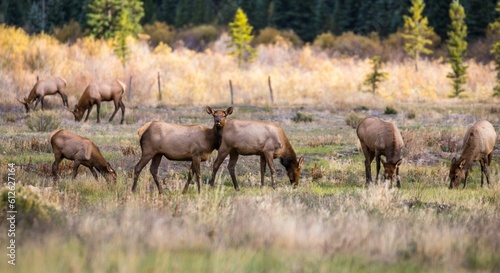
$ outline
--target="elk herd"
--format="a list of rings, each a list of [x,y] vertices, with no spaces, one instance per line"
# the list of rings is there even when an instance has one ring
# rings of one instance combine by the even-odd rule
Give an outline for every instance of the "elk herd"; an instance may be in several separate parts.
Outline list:
[[[164,193],[157,175],[162,156],[174,161],[191,161],[187,180],[182,192],[186,193],[193,177],[196,181],[198,194],[201,190],[201,162],[207,161],[214,150],[218,150],[217,156],[214,162],[209,185],[214,186],[217,173],[225,158],[229,155],[228,168],[235,190],[239,190],[235,172],[235,166],[240,155],[260,155],[261,186],[263,186],[267,166],[271,174],[271,186],[275,188],[274,174],[275,170],[274,159],[279,158],[286,171],[288,177],[293,188],[298,186],[304,157],[298,158],[283,129],[276,123],[252,120],[235,120],[226,118],[234,112],[232,107],[222,110],[215,110],[207,105],[206,112],[213,117],[214,123],[212,128],[200,125],[184,125],[154,121],[146,123],[138,131],[140,145],[142,154],[133,171],[133,181],[132,192],[136,191],[139,176],[143,168],[150,162],[150,171],[159,193]],[[374,117],[367,117],[360,122],[356,130],[364,159],[366,185],[381,180],[391,188],[394,182],[397,188],[401,187],[399,168],[402,162],[403,137],[394,123]],[[100,122],[99,112],[101,101],[114,101],[115,110],[108,121],[111,121],[120,108],[122,114],[120,124],[124,123],[125,106],[122,100],[126,85],[117,80],[107,82],[90,84],[84,91],[74,109],[69,110],[67,97],[65,91],[67,83],[62,77],[55,78],[38,81],[24,100],[19,100],[28,112],[35,109],[39,102],[44,110],[44,96],[59,94],[63,102],[63,106],[74,115],[76,121],[81,121],[86,110],[86,122],[94,105],[97,109],[97,122]],[[459,158],[452,158],[449,174],[449,189],[456,188],[462,183],[464,189],[468,175],[475,161],[479,162],[481,169],[481,187],[485,176],[488,186],[490,182],[490,173],[489,169],[497,136],[494,128],[490,122],[481,119],[468,129],[463,141],[463,149]],[[98,148],[91,140],[66,130],[58,129],[51,133],[50,140],[55,159],[52,165],[52,175],[55,182],[58,178],[60,162],[64,159],[73,160],[73,178],[76,177],[80,164],[88,167],[94,177],[98,178],[96,170],[109,182],[116,182],[117,174],[104,158]],[[376,159],[376,175],[373,181],[371,173],[371,162]],[[379,177],[381,162],[384,168],[383,175]]]

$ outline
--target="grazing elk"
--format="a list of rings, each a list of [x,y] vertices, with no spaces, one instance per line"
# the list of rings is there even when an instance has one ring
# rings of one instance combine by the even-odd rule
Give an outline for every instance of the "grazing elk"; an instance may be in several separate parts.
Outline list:
[[[52,165],[52,175],[56,181],[58,177],[58,168],[60,163],[64,158],[74,161],[73,168],[73,178],[77,177],[78,168],[81,164],[89,168],[93,176],[97,181],[97,175],[96,170],[109,182],[111,181],[116,182],[117,175],[108,162],[104,158],[96,145],[89,139],[78,135],[69,131],[59,129],[50,134],[50,141],[54,152],[55,160]]]
[[[222,139],[217,158],[213,166],[213,170],[210,185],[214,187],[214,182],[216,174],[220,166],[226,157],[230,155],[228,167],[235,190],[239,191],[239,187],[235,175],[235,168],[239,155],[260,155],[261,186],[264,186],[264,179],[267,163],[271,173],[271,185],[275,189],[274,177],[275,169],[273,159],[278,157],[281,163],[285,168],[290,181],[294,188],[297,188],[300,176],[300,171],[303,161],[303,156],[298,161],[296,155],[290,143],[283,130],[275,123],[259,121],[239,120],[228,120],[222,131]]]
[[[485,120],[476,122],[466,133],[463,143],[463,150],[461,156],[457,159],[453,156],[449,174],[450,182],[449,189],[457,188],[463,179],[463,188],[465,188],[469,172],[472,167],[473,161],[479,161],[481,168],[481,186],[483,186],[483,176],[486,176],[487,183],[489,184],[490,177],[488,168],[492,160],[494,146],[496,141],[497,135],[491,123]]]
[[[213,128],[199,125],[183,125],[173,124],[155,121],[146,123],[143,127],[138,130],[142,154],[141,158],[134,168],[134,181],[132,191],[135,192],[139,174],[147,163],[152,160],[150,171],[161,195],[163,191],[158,180],[158,168],[163,156],[170,160],[179,161],[191,161],[189,176],[182,193],[186,193],[192,178],[191,171],[196,175],[198,191],[199,194],[201,190],[201,173],[200,164],[209,158],[213,150],[219,148],[221,139],[221,131],[226,122],[226,117],[233,112],[233,108],[229,107],[226,111],[220,110],[215,111],[207,105],[206,112],[214,117],[214,124]]]
[[[375,117],[368,117],[361,121],[357,128],[357,133],[365,159],[366,184],[368,185],[372,181],[371,172],[371,163],[375,157],[376,161],[376,178],[375,180],[377,183],[380,170],[380,162],[382,161],[384,168],[384,180],[390,180],[390,187],[392,187],[393,180],[396,178],[396,186],[400,189],[399,167],[402,161],[401,156],[401,151],[404,145],[402,137],[397,127],[391,122],[385,121]],[[385,161],[381,159],[382,154],[387,159]]]
[[[63,102],[63,106],[68,107],[68,101],[67,96],[64,92],[66,88],[67,84],[66,80],[60,77],[55,77],[51,79],[43,79],[38,81],[34,86],[27,97],[24,98],[24,102],[18,99],[18,101],[24,105],[27,113],[31,110],[35,110],[38,104],[41,103],[41,109],[44,110],[44,96],[59,94],[61,97]],[[33,102],[36,104],[33,107]]]
[[[81,121],[81,120],[86,110],[88,112],[84,121],[86,122],[93,107],[95,104],[97,107],[97,123],[100,123],[100,106],[102,101],[114,101],[115,109],[109,120],[111,122],[120,107],[122,114],[120,124],[123,124],[124,120],[125,110],[125,106],[122,100],[124,92],[126,87],[125,84],[118,80],[115,80],[109,83],[92,83],[86,88],[78,102],[75,106],[75,110],[71,111],[74,115],[76,121]]]

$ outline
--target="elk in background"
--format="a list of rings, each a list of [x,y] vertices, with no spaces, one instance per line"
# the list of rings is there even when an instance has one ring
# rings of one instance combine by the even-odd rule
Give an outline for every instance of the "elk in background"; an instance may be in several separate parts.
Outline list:
[[[35,110],[38,104],[41,103],[41,109],[44,110],[44,96],[59,94],[63,102],[63,106],[68,107],[68,101],[67,96],[64,92],[66,88],[67,84],[66,80],[61,77],[55,77],[50,79],[43,79],[38,81],[34,86],[27,97],[24,98],[24,102],[18,99],[18,101],[24,105],[27,113],[31,110]],[[34,107],[33,102],[35,102]]]
[[[449,174],[450,182],[449,189],[457,188],[463,179],[463,188],[465,188],[469,172],[472,168],[473,161],[479,161],[481,168],[481,188],[483,185],[483,178],[485,175],[488,185],[490,180],[489,167],[492,160],[493,152],[497,136],[494,128],[491,123],[485,120],[477,122],[466,132],[463,143],[463,150],[461,156],[457,159],[453,156]]]
[[[125,110],[125,106],[122,100],[125,91],[126,85],[119,80],[115,80],[109,83],[92,83],[86,88],[78,102],[75,106],[75,108],[72,112],[75,118],[75,121],[81,121],[86,110],[88,112],[84,121],[86,122],[93,107],[95,104],[97,107],[97,123],[100,123],[100,107],[102,101],[114,101],[115,109],[109,120],[111,122],[120,107],[122,114],[120,124],[123,124],[124,120]]]
[[[60,163],[64,158],[74,161],[73,168],[73,178],[77,177],[78,168],[81,164],[89,168],[96,181],[98,179],[96,169],[105,178],[107,182],[111,181],[116,182],[117,175],[108,162],[104,158],[96,145],[89,139],[78,135],[69,131],[59,129],[51,133],[50,138],[50,142],[53,149],[55,160],[52,165],[52,174],[55,181],[58,179],[58,168]]]
[[[396,186],[400,189],[399,167],[402,161],[401,156],[401,151],[404,146],[404,143],[400,132],[396,126],[391,122],[385,121],[375,117],[367,117],[361,121],[357,128],[357,135],[360,141],[363,154],[365,158],[364,165],[365,163],[366,181],[367,185],[372,182],[371,171],[371,163],[375,157],[376,161],[376,176],[375,180],[377,183],[380,170],[380,162],[382,162],[384,166],[384,180],[390,180],[390,187],[392,187],[393,180],[396,179]],[[381,159],[382,154],[386,160]]]
[[[220,110],[215,111],[207,105],[206,112],[214,117],[214,126],[211,128],[199,125],[182,125],[166,123],[157,121],[149,122],[138,130],[142,154],[141,158],[134,168],[134,182],[131,190],[135,192],[139,175],[142,170],[147,163],[152,160],[150,171],[156,184],[160,195],[163,191],[158,180],[158,168],[163,156],[170,160],[179,161],[191,161],[189,176],[182,193],[186,193],[192,178],[191,171],[196,175],[198,190],[199,194],[201,191],[201,175],[200,164],[209,158],[213,150],[219,148],[221,139],[221,132],[226,122],[226,117],[233,112],[233,108],[229,107],[226,111]]]
[[[228,167],[235,190],[240,190],[235,175],[235,168],[239,155],[260,155],[261,182],[261,186],[264,186],[264,179],[267,163],[271,173],[271,185],[275,189],[274,177],[275,169],[273,159],[278,157],[281,163],[285,168],[290,181],[294,188],[298,187],[298,183],[300,176],[300,171],[303,161],[303,156],[298,161],[296,155],[289,141],[281,127],[274,123],[269,122],[246,120],[228,120],[222,131],[222,140],[215,163],[214,161],[212,176],[209,184],[213,187],[216,174],[220,166],[226,157],[230,155]]]

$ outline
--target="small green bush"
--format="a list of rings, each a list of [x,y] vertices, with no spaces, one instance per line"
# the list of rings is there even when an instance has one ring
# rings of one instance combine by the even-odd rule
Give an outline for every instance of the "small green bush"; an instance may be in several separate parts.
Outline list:
[[[409,119],[415,119],[416,115],[415,111],[411,110],[409,112],[408,110],[407,117]]]
[[[55,27],[53,30],[53,36],[58,40],[63,43],[69,42],[70,43],[74,43],[76,42],[78,38],[80,38],[84,36],[84,34],[81,27],[78,22],[77,22],[72,19],[69,23],[66,24],[61,27]]]
[[[57,113],[50,111],[37,111],[28,114],[26,118],[26,124],[31,131],[40,132],[47,132],[52,131],[58,128],[61,122],[60,117]]]
[[[313,45],[322,49],[329,49],[334,47],[335,43],[335,38],[333,34],[329,32],[325,33],[324,33],[317,36],[313,43]]]
[[[275,44],[281,39],[277,38],[280,37],[286,41],[290,42],[294,47],[298,47],[303,45],[303,42],[296,33],[290,30],[288,31],[280,31],[276,29],[270,27],[266,27],[260,31],[258,35],[255,37],[254,42],[255,45],[264,44]]]
[[[175,36],[177,31],[172,27],[162,22],[154,22],[154,24],[146,24],[144,27],[144,32],[149,35],[150,45],[154,48],[158,46],[161,43],[171,46],[173,45]]]
[[[389,115],[394,115],[398,114],[398,111],[394,108],[390,106],[387,106],[384,111],[384,114]]]
[[[295,116],[291,119],[295,122],[312,122],[313,120],[312,116],[306,114],[300,113],[302,112],[297,112]]]
[[[347,125],[351,126],[352,128],[356,129],[359,124],[364,118],[364,117],[359,115],[355,113],[351,113],[347,115],[345,119]]]

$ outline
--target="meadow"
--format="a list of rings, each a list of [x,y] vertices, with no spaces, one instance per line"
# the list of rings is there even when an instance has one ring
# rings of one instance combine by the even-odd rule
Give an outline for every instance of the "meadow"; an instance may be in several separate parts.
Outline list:
[[[62,45],[47,36],[26,37],[12,29],[0,28],[0,38],[3,57],[0,66],[0,177],[7,182],[9,162],[16,164],[16,266],[7,263],[8,222],[7,215],[8,188],[0,189],[0,240],[3,250],[0,272],[373,272],[500,272],[500,142],[498,138],[491,166],[491,185],[480,188],[480,167],[475,163],[465,189],[449,190],[448,172],[451,158],[460,154],[462,140],[468,126],[480,119],[488,119],[500,133],[500,105],[491,95],[495,79],[494,65],[469,62],[466,98],[450,99],[449,66],[440,60],[424,60],[417,74],[411,63],[389,62],[383,68],[389,75],[377,94],[365,93],[362,83],[370,68],[368,60],[335,56],[310,47],[294,48],[286,43],[258,47],[259,56],[255,62],[241,69],[227,53],[223,37],[204,52],[199,53],[180,48],[173,50],[163,45],[153,50],[141,42],[132,43],[132,56],[124,68],[108,43],[85,38],[72,45]],[[235,193],[224,163],[219,171],[214,189],[206,185],[216,153],[202,165],[203,188],[199,196],[193,184],[186,195],[181,195],[190,163],[163,160],[159,171],[167,193],[159,196],[147,167],[142,171],[137,192],[131,193],[133,167],[141,157],[137,131],[146,121],[157,120],[175,123],[212,125],[212,119],[204,110],[205,104],[219,110],[229,107],[229,79],[235,87],[235,112],[227,118],[274,121],[284,129],[297,154],[305,157],[299,188],[293,190],[282,166],[275,160],[277,189],[271,189],[269,173],[261,189],[258,157],[240,157],[236,169],[241,191]],[[70,105],[74,105],[86,85],[93,81],[116,78],[128,83],[132,75],[132,96],[124,100],[127,107],[125,124],[119,126],[117,118],[110,124],[107,120],[113,109],[109,102],[101,108],[102,124],[96,124],[94,111],[86,123],[76,123],[71,113],[63,109],[59,97],[47,98],[47,113],[59,118],[58,126],[93,139],[118,174],[117,184],[107,184],[101,176],[97,182],[84,166],[76,179],[71,179],[71,161],[61,163],[61,179],[55,184],[50,174],[53,156],[49,141],[50,130],[34,131],[27,126],[30,117],[16,100],[26,95],[37,79],[59,74],[67,80]],[[401,130],[405,144],[401,169],[401,189],[388,189],[381,185],[366,187],[363,160],[353,126],[360,118],[371,115],[395,122]],[[272,78],[275,103],[270,103],[267,76]],[[157,74],[161,74],[162,100],[158,97]]]

